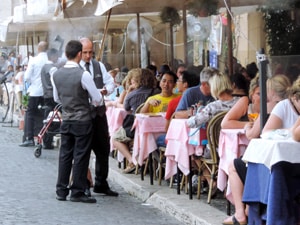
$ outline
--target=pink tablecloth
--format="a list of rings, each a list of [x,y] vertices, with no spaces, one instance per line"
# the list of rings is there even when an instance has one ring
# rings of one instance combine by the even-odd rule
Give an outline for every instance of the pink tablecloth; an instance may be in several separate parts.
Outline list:
[[[122,125],[123,121],[125,117],[128,113],[124,108],[107,107],[107,109],[106,113],[108,122],[109,132],[110,136],[112,137],[112,136]],[[111,138],[110,143],[111,147],[111,151],[115,149],[114,148]],[[122,156],[121,155],[120,160],[122,160]],[[119,157],[118,158],[119,160]]]
[[[239,157],[243,155],[247,146],[249,142],[249,141],[245,135],[244,130],[242,129],[222,129],[220,133],[219,142],[219,146],[218,151],[220,159],[219,163],[219,167],[217,184],[218,188],[223,192],[227,185],[227,191],[226,195],[229,200],[233,200],[231,198],[231,193],[230,188],[227,184],[227,180],[228,170],[229,165],[234,159]]]
[[[136,164],[142,165],[144,160],[147,158],[150,153],[157,149],[156,139],[157,137],[165,132],[166,119],[162,116],[151,117],[146,115],[140,114],[136,114],[136,118],[133,126],[135,127],[135,131],[133,151],[132,160],[133,158],[133,163]]]
[[[177,173],[177,163],[179,169],[186,175],[190,174],[189,156],[194,154],[197,150],[197,154],[201,155],[203,151],[201,146],[195,146],[188,144],[189,135],[188,137],[189,129],[186,123],[187,119],[172,119],[166,136],[167,144],[165,155],[166,157],[166,163],[165,180]]]

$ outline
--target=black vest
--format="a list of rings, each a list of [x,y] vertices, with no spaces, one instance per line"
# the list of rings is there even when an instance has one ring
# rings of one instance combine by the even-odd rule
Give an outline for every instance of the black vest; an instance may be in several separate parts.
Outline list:
[[[41,74],[41,79],[43,88],[44,98],[53,98],[53,88],[51,83],[50,76],[49,71],[50,73],[51,68],[55,67],[54,66],[53,64],[46,64],[42,67]]]
[[[93,70],[93,79],[97,88],[100,89],[102,89],[104,87],[103,76],[99,62],[94,59],[92,59],[91,62],[92,62]],[[103,116],[105,114],[106,110],[105,104],[97,107],[94,107],[92,114],[93,119],[96,115],[101,116]]]
[[[58,94],[60,100],[62,104],[62,115],[63,121],[89,121],[92,119],[91,116],[88,91],[83,89],[81,85],[81,81],[84,70],[80,68],[76,67],[72,68],[68,68],[62,67],[53,74],[53,80],[55,84]]]

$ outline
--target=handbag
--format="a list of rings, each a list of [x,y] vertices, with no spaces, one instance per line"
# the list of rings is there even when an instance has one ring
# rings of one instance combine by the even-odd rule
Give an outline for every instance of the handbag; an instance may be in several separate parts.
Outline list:
[[[196,127],[198,128],[190,128],[189,135],[188,133],[189,138],[188,140],[188,144],[196,146],[199,146],[200,144],[200,137],[199,133],[200,127]]]
[[[207,139],[206,128],[205,124],[202,125],[196,128],[190,128],[189,135],[188,133],[189,138],[188,140],[188,144],[196,146],[204,145],[202,143],[202,141]]]
[[[127,137],[132,138],[134,137],[135,129],[132,129],[133,124],[135,119],[135,116],[132,114],[127,114],[123,121],[122,127],[124,128],[125,132]]]

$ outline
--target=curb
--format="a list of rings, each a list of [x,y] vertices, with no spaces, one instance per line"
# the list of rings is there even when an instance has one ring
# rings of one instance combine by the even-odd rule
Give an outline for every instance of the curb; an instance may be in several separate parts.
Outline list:
[[[175,188],[171,188],[164,182],[160,187],[155,180],[154,185],[150,185],[149,176],[145,176],[144,182],[141,180],[140,175],[130,174],[123,174],[121,170],[118,167],[118,162],[110,156],[110,162],[109,179],[122,187],[125,191],[143,201],[144,203],[153,205],[164,213],[171,215],[181,222],[187,225],[212,225],[221,224],[226,217],[226,213],[217,209],[206,203],[206,197],[199,200],[194,195],[192,200],[189,199],[188,195],[182,192],[178,195]],[[95,162],[95,158],[91,161]],[[91,165],[95,165],[93,162]]]

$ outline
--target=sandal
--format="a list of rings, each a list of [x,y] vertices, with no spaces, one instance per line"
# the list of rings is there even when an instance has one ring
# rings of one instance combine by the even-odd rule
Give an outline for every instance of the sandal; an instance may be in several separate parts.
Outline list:
[[[135,169],[136,168],[134,164],[132,163],[130,163],[123,171],[123,173],[128,174],[128,173],[132,173]]]
[[[247,221],[243,221],[239,222],[233,214],[232,219],[232,221],[228,222],[224,222],[221,224],[226,225],[247,225]]]

